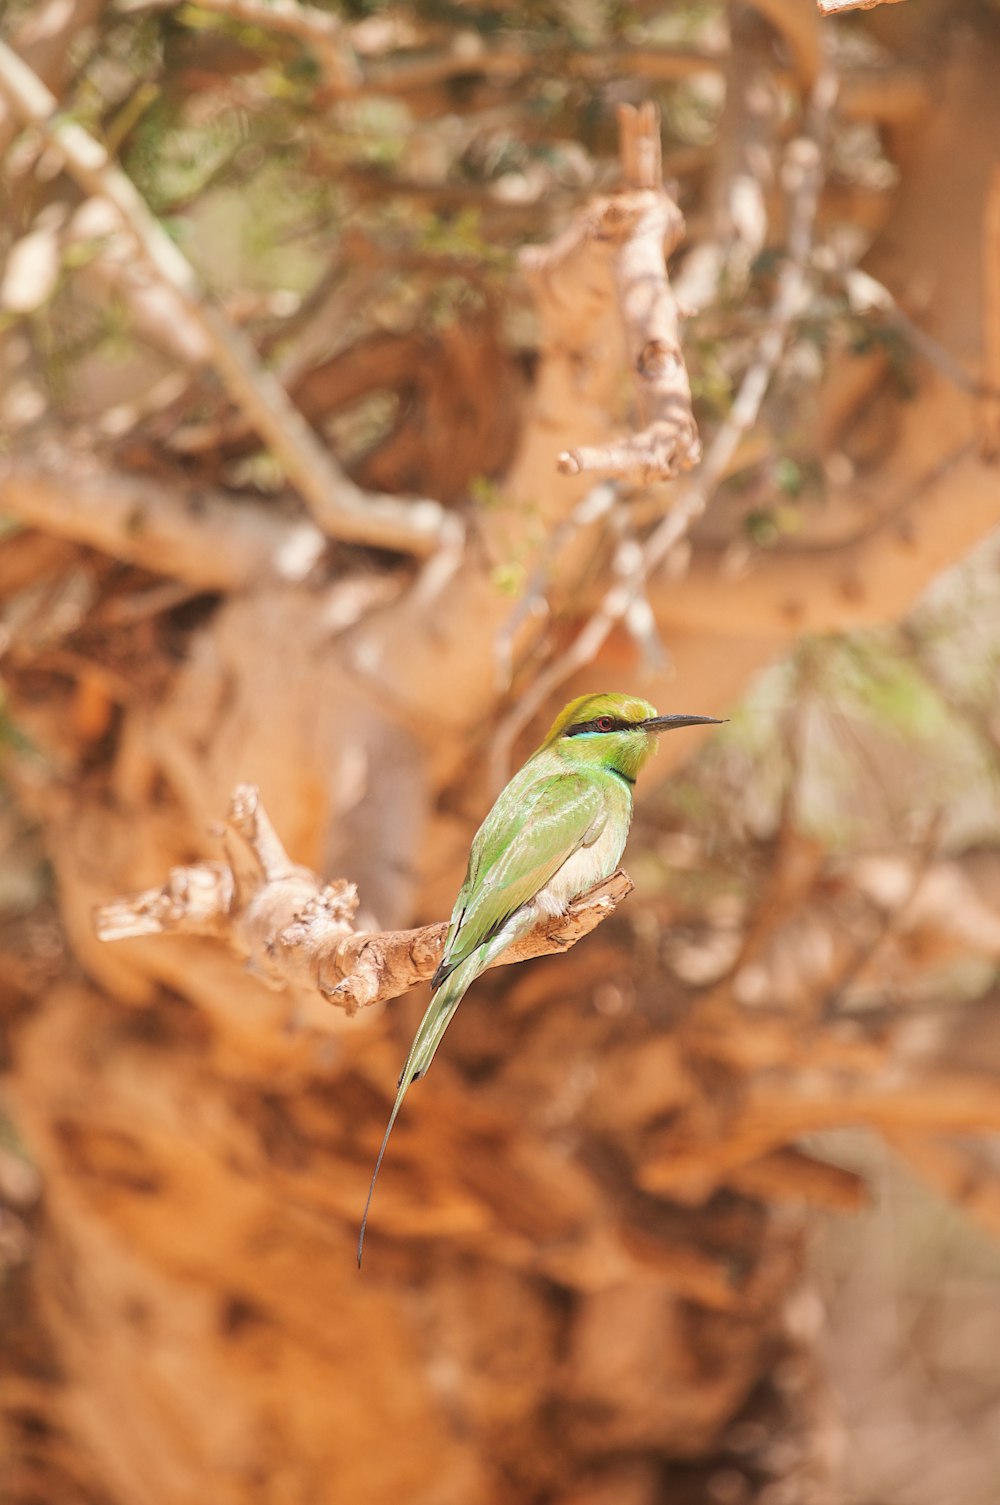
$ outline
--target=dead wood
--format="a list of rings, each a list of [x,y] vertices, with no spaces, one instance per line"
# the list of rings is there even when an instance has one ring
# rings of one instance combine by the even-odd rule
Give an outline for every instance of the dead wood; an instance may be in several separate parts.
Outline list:
[[[311,990],[350,1013],[397,996],[431,977],[441,958],[448,927],[447,922],[402,932],[355,932],[351,924],[358,902],[356,887],[348,882],[323,883],[314,873],[290,862],[253,786],[241,786],[234,792],[222,833],[228,860],[174,869],[163,888],[105,904],[94,915],[97,938],[108,941],[162,934],[211,935],[228,943],[237,953],[247,957],[256,973],[276,985]],[[633,888],[626,872],[620,870],[572,902],[564,915],[544,918],[530,934],[508,949],[494,966],[567,950],[609,916]]]
[[[609,257],[625,333],[628,365],[635,389],[640,428],[634,435],[597,447],[576,448],[560,453],[558,464],[563,474],[576,475],[586,471],[618,476],[640,485],[690,469],[700,457],[700,441],[692,412],[690,386],[679,342],[677,310],[664,261],[683,236],[683,216],[663,187],[659,113],[651,103],[638,112],[629,106],[619,107],[620,143],[625,192],[596,203],[563,240],[546,249],[523,254],[522,263],[536,285],[547,285],[563,299],[586,296],[595,244]]]
[[[176,577],[156,590],[215,589],[212,611],[174,633],[169,685],[142,701],[123,693],[109,714],[110,666],[89,666],[79,643],[37,660],[11,692],[48,762],[19,769],[14,787],[43,829],[76,962],[104,989],[52,975],[13,1003],[7,1100],[46,1179],[32,1262],[10,1286],[0,1389],[17,1467],[15,1499],[146,1499],[182,1505],[209,1492],[231,1505],[255,1505],[266,1495],[418,1504],[547,1498],[556,1505],[653,1505],[666,1491],[681,1501],[827,1501],[831,1427],[816,1361],[819,1310],[805,1285],[802,1207],[856,1207],[867,1193],[863,1180],[796,1145],[812,1129],[866,1123],[932,1182],[996,1226],[996,1185],[978,1136],[1000,1121],[981,1028],[968,1041],[969,1061],[920,1055],[937,1022],[916,1010],[842,1009],[854,989],[905,988],[940,959],[996,956],[998,907],[962,866],[932,863],[920,884],[899,854],[831,875],[819,861],[800,882],[776,885],[730,977],[697,987],[672,971],[673,917],[654,901],[555,966],[481,978],[434,1073],[408,1105],[386,1170],[374,1258],[361,1288],[351,1263],[356,1224],[402,1051],[407,1005],[347,1024],[343,1013],[432,970],[443,926],[353,931],[353,880],[386,927],[446,913],[479,809],[487,742],[506,709],[488,667],[512,605],[495,583],[521,572],[542,583],[510,639],[512,702],[608,589],[600,568],[635,553],[632,511],[584,504],[592,478],[554,473],[560,452],[629,441],[621,403],[622,374],[636,367],[635,323],[623,319],[620,245],[591,240],[567,287],[536,286],[541,338],[536,380],[515,454],[460,569],[438,550],[411,590],[414,571],[355,571],[340,555],[314,560],[308,582],[283,566],[281,507],[210,495],[202,516],[173,485],[133,492],[164,532],[129,540],[128,482],[108,475],[108,518],[79,522],[98,500],[67,461],[65,499],[44,456],[15,462],[22,483],[48,499],[33,522],[61,540],[85,541]],[[672,663],[639,683],[640,632],[621,613],[571,689],[631,681],[666,708],[722,709],[808,622],[830,626],[902,611],[926,582],[991,528],[990,471],[974,458],[975,396],[917,372],[916,394],[869,470],[828,503],[834,548],[816,549],[812,535],[735,563],[694,529],[699,502],[644,497],[636,526],[655,530],[671,566],[647,601],[663,626]],[[996,59],[986,46],[912,145],[927,181],[904,174],[892,217],[898,267],[886,284],[934,287],[926,327],[969,371],[983,330],[978,279],[939,278],[957,251],[979,243]],[[466,90],[520,85],[504,47],[451,46],[423,33],[360,55],[401,100],[422,69],[435,111]],[[926,81],[895,65],[846,79],[837,118],[897,118],[926,98]],[[254,781],[283,836],[280,845],[252,799],[227,827],[225,862],[197,862],[203,829],[237,779]],[[299,1032],[234,958],[317,1001],[348,984],[346,1008]],[[776,3],[794,69],[772,69],[790,100],[814,67],[815,12]],[[94,942],[91,913],[107,893],[144,890],[104,915],[111,932],[167,938],[111,948]],[[751,428],[784,349],[773,337],[736,417]],[[690,73],[706,59],[631,48],[637,77]],[[28,592],[48,552],[36,538],[2,567]],[[607,78],[622,58],[570,53],[565,72]],[[792,154],[802,230],[818,158]],[[836,407],[823,429],[835,456],[862,397]],[[807,233],[786,296],[820,269]],[[248,530],[231,551],[221,524],[248,507]],[[360,37],[402,24],[395,15],[344,27]]]

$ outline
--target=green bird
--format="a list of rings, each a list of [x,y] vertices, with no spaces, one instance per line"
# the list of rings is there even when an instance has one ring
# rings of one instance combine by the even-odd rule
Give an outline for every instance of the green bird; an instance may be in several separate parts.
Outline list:
[[[716,717],[657,714],[652,704],[626,694],[604,693],[575,698],[558,715],[543,743],[504,787],[472,842],[466,876],[454,907],[441,961],[431,981],[433,993],[398,1080],[398,1090],[374,1169],[360,1229],[357,1263],[361,1265],[368,1212],[390,1134],[410,1084],[424,1076],[459,1004],[472,982],[511,944],[532,930],[543,917],[563,915],[571,901],[616,871],[624,849],[633,813],[633,789],[638,773],[656,749],[658,732],[695,725],[719,724]]]

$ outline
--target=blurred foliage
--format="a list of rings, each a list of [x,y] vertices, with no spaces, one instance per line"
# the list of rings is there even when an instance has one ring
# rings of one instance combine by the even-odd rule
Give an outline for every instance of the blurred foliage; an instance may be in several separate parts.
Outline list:
[[[1000,1401],[1000,1372],[994,1358],[1000,1348],[1000,1324],[994,1295],[1000,1275],[1000,1251],[995,1238],[975,1226],[963,1212],[926,1188],[872,1137],[852,1130],[813,1136],[809,1147],[828,1159],[864,1174],[879,1191],[870,1208],[849,1217],[827,1215],[817,1222],[813,1236],[814,1264],[829,1317],[823,1347],[850,1442],[842,1457],[839,1498],[843,1505],[872,1505],[873,1501],[923,1505],[952,1501],[967,1505],[993,1505],[1000,1476],[1000,1440],[995,1421]]]
[[[662,851],[661,861],[644,861],[643,887],[669,895],[695,914],[707,893],[738,892],[748,904],[771,863],[785,813],[791,808],[799,835],[822,845],[832,858],[909,847],[917,851],[933,828],[936,850],[955,854],[1000,841],[1000,721],[996,709],[996,685],[1000,667],[1000,550],[990,543],[967,564],[938,581],[911,617],[900,627],[802,640],[791,657],[764,673],[725,726],[699,756],[665,786],[655,807],[641,811],[652,852]],[[678,836],[698,857],[678,862]]]
[[[712,72],[654,85],[629,78],[628,49],[717,46],[724,35],[722,4],[690,2],[661,8],[595,0],[587,5],[423,5],[413,12],[375,3],[347,6],[346,13],[372,28],[367,44],[372,65],[389,67],[454,46],[456,32],[524,52],[523,71],[512,84],[456,71],[430,92],[417,89],[316,102],[321,83],[315,61],[297,39],[187,4],[148,11],[108,9],[67,106],[70,112],[119,153],[131,178],[218,296],[260,299],[240,315],[248,327],[277,338],[272,295],[307,304],[329,280],[332,256],[355,257],[360,237],[381,269],[354,312],[358,327],[396,329],[463,316],[460,284],[507,275],[519,243],[550,238],[579,203],[610,174],[616,147],[615,108],[620,99],[652,95],[662,107],[666,160],[676,149],[692,160],[681,180],[682,200],[696,201],[699,153],[715,141],[723,98],[720,76]],[[688,323],[687,346],[700,419],[709,427],[723,417],[755,345],[754,319],[768,307],[780,247],[772,246],[754,263],[749,281],[721,282],[719,298]],[[48,313],[47,372],[60,408],[85,412],[87,395],[73,392],[72,370],[85,354],[112,353],[122,327],[116,315],[80,327],[82,295],[64,277]],[[883,158],[878,137],[843,124],[833,145],[843,180],[871,180]],[[802,337],[827,350],[847,328],[850,313],[841,294],[803,320]],[[793,453],[799,414],[779,386],[765,413],[779,454]],[[580,47],[598,57],[619,46],[624,60],[602,80],[577,75],[563,64]],[[765,547],[794,526],[789,516],[756,506],[747,536]],[[51,189],[35,184],[17,206],[21,233],[26,232]],[[859,343],[881,337],[855,318],[849,336]],[[531,325],[510,315],[507,325],[529,344]],[[67,265],[79,264],[80,246],[71,241],[62,250]],[[396,268],[407,255],[423,269],[402,278]],[[820,359],[806,383],[813,388],[823,373]],[[790,351],[801,403],[801,373]]]

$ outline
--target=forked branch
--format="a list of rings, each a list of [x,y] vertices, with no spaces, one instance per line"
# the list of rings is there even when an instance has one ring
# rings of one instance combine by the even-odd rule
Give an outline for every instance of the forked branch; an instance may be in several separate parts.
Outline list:
[[[626,104],[619,108],[620,149],[624,190],[594,203],[554,245],[522,252],[522,266],[535,286],[573,306],[577,320],[594,310],[597,286],[609,271],[625,336],[627,356],[641,428],[603,445],[578,447],[559,454],[558,469],[569,476],[587,472],[621,477],[639,485],[672,477],[690,469],[700,459],[700,443],[692,410],[690,385],[679,342],[677,309],[664,261],[683,236],[684,222],[680,210],[663,187],[658,109],[648,101],[638,110]]]
[[[165,934],[203,935],[222,939],[272,985],[318,991],[324,999],[350,1013],[398,995],[432,976],[441,957],[448,928],[446,921],[408,931],[356,932],[352,923],[358,901],[355,885],[342,879],[327,883],[289,859],[252,785],[240,785],[234,791],[225,823],[221,828],[225,859],[172,869],[163,887],[109,902],[95,912],[96,934],[106,941]],[[632,889],[631,878],[621,869],[574,901],[564,915],[547,918],[499,958],[495,966],[567,950],[609,916]]]

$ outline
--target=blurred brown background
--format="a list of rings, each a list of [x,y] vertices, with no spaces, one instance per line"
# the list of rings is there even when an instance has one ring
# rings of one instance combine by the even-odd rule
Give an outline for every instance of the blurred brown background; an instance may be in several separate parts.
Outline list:
[[[0,1498],[12,1505],[994,1505],[1000,1491],[1000,8],[990,0],[916,0],[822,21],[811,2],[296,4],[294,0],[8,0],[0,15]],[[665,709],[730,717],[713,738],[669,737],[646,780],[626,858],[636,891],[604,925],[563,955],[484,975],[456,1018],[433,1072],[407,1100],[376,1197],[363,1275],[353,1265],[367,1180],[424,990],[348,1019],[311,989],[277,990],[233,952],[234,924],[108,942],[95,936],[92,909],[219,856],[218,826],[240,781],[252,781],[291,859],[358,885],[363,924],[429,924],[448,913],[471,837],[500,783],[570,693],[631,689]],[[705,460],[662,446],[688,420],[684,367],[668,361],[674,406],[648,407],[622,259],[637,249],[636,204],[668,217],[678,203],[684,238],[667,237],[682,349]],[[619,106],[657,106],[620,157]],[[197,892],[175,893],[159,929],[188,930]],[[648,178],[658,132],[667,196]]]

